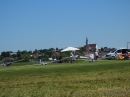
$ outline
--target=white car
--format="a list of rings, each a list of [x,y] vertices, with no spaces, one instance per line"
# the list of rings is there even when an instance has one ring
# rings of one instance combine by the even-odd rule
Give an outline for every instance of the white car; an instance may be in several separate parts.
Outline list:
[[[126,52],[130,52],[130,49],[126,49],[122,48],[121,49],[117,49],[109,52],[109,53],[106,54],[106,59],[118,59],[118,54],[125,54]]]

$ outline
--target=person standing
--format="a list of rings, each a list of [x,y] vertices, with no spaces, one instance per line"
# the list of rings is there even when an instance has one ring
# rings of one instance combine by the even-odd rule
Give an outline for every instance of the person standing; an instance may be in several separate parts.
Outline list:
[[[90,54],[90,61],[94,62],[94,54]]]
[[[129,58],[128,55],[129,54],[128,51],[126,51],[124,59],[128,59]]]
[[[98,53],[99,52],[95,51],[95,60],[99,59],[98,58]]]
[[[72,63],[73,57],[74,55],[72,50],[70,53],[70,63]]]
[[[76,53],[77,52],[73,51],[73,60],[76,61]]]

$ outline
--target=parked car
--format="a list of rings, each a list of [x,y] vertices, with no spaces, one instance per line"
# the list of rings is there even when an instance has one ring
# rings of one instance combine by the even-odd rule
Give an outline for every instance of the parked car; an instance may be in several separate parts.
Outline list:
[[[126,54],[126,52],[130,53],[130,49],[120,48],[122,49],[117,49],[113,50],[106,54],[106,59],[118,59],[118,54]]]
[[[11,62],[5,62],[6,66],[10,66],[11,64]]]

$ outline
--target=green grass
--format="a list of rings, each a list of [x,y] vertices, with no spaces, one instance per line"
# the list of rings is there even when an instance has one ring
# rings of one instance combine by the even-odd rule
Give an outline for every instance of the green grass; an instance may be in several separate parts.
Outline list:
[[[25,64],[21,65],[12,65],[9,67],[0,67],[0,97],[129,97],[130,93],[130,60],[101,60],[103,61],[91,62],[83,62],[83,61],[75,63],[67,63],[57,64],[53,63],[43,66],[39,64],[35,64],[29,65]]]

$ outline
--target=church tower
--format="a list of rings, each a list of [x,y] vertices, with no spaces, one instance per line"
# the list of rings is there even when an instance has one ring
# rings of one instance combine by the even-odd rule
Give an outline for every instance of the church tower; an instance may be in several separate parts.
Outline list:
[[[86,36],[86,50],[89,51],[88,39]]]

